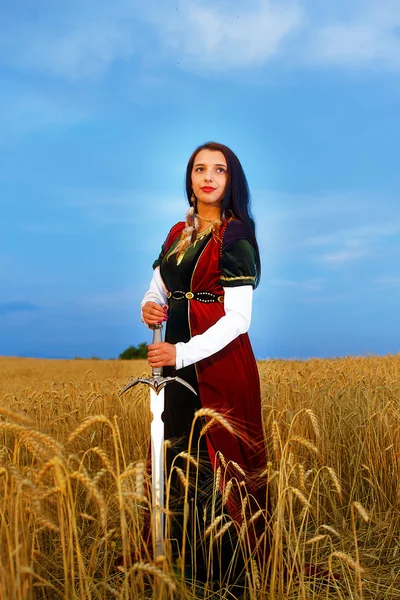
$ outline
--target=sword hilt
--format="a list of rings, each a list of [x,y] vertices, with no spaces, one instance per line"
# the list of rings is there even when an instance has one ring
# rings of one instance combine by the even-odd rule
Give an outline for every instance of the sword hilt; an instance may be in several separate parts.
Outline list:
[[[154,391],[158,395],[161,390],[168,384],[174,381],[186,387],[196,395],[198,394],[189,383],[177,376],[173,377],[162,377],[163,370],[162,367],[152,367],[152,378],[136,378],[124,387],[119,394],[120,397],[127,391],[139,383],[143,383],[150,386]],[[153,329],[153,343],[157,343],[162,342],[162,323],[150,327]]]
[[[152,326],[153,332],[153,339],[152,344],[162,342],[162,323],[159,324],[155,325]],[[161,377],[163,372],[162,367],[153,367],[152,370],[152,376],[155,377]]]

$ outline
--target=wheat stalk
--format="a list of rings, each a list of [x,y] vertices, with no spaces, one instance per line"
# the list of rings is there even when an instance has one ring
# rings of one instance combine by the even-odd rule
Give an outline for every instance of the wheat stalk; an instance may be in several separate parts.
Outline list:
[[[299,436],[292,436],[289,440],[289,442],[294,442],[299,444],[305,447],[311,451],[316,454],[319,454],[319,451],[317,447],[309,440],[303,437]]]
[[[317,418],[315,414],[312,410],[307,408],[308,409],[305,409],[306,414],[309,416],[314,432],[316,439],[320,439],[321,435],[321,432],[319,423]]]
[[[113,430],[113,425],[107,417],[103,415],[94,415],[96,416],[89,417],[84,420],[72,433],[67,440],[68,445],[73,441],[87,429],[91,426],[97,423],[103,423],[108,425]]]
[[[356,509],[365,522],[368,522],[369,520],[369,516],[366,510],[359,501],[355,501],[354,500],[353,505]]]
[[[148,563],[142,562],[136,562],[130,567],[129,571],[137,571],[148,574],[153,576],[163,583],[167,585],[171,592],[176,592],[176,585],[172,578],[165,573],[157,567]],[[118,567],[120,571],[124,571],[123,567]]]
[[[234,436],[234,430],[232,426],[226,418],[221,414],[215,410],[210,408],[201,408],[195,412],[194,417],[196,418],[207,417],[212,418],[216,421],[226,429]]]
[[[213,416],[202,428],[200,432],[200,436],[201,436],[205,435],[210,428],[216,423],[216,420]]]
[[[331,557],[335,557],[341,560],[347,564],[354,570],[359,572],[362,573],[365,571],[360,565],[357,565],[357,563],[352,557],[345,553],[340,551],[336,551],[332,553],[331,552]]]
[[[193,456],[186,452],[182,451],[177,456],[184,458],[188,461],[196,468],[198,468],[198,463]]]
[[[340,534],[332,527],[328,525],[324,524],[320,527],[331,533],[337,537],[340,538]]]
[[[20,413],[18,413],[3,405],[0,405],[0,415],[2,415],[11,418],[15,421],[24,425],[31,427],[34,425],[34,421],[29,417]]]
[[[316,536],[315,536],[305,542],[305,545],[310,545],[316,543],[325,539],[328,537],[327,534],[321,534]]]
[[[215,517],[214,521],[209,525],[205,531],[204,536],[206,539],[210,534],[218,525],[224,518],[224,515],[220,515],[216,517]]]
[[[307,508],[311,508],[311,505],[309,501],[299,489],[292,487],[289,488],[289,489],[300,501],[303,505],[303,506]]]
[[[225,532],[233,525],[233,521],[229,521],[217,532],[214,538],[214,541],[216,541],[225,534]]]
[[[328,471],[338,494],[339,498],[342,498],[342,489],[337,475],[335,471],[332,467],[325,467]]]
[[[222,501],[223,506],[225,506],[229,498],[230,493],[233,485],[233,481],[231,478],[226,485],[224,491]]]

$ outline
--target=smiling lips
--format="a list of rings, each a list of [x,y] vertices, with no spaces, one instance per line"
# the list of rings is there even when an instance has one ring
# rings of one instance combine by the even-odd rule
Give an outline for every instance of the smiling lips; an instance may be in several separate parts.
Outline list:
[[[215,188],[209,186],[205,186],[201,188],[202,191],[208,193],[206,192],[211,192],[215,190]]]

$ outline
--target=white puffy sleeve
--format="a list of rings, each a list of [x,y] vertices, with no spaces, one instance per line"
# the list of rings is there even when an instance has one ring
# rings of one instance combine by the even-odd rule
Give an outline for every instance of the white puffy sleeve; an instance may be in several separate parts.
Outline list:
[[[160,267],[158,265],[154,270],[152,279],[148,290],[145,294],[142,300],[140,305],[142,310],[145,303],[149,301],[155,302],[161,305],[167,304],[167,290],[161,277],[160,271]],[[142,319],[143,321],[143,314]]]

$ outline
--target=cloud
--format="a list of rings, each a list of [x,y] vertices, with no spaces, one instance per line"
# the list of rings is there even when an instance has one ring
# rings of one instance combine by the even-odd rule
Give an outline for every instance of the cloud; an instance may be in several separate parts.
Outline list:
[[[380,243],[392,237],[397,237],[400,232],[400,223],[383,223],[383,224],[359,226],[344,230],[339,230],[329,233],[304,239],[302,245],[307,247],[325,249],[320,255],[315,256],[315,260],[330,264],[341,264],[368,257],[373,254]]]
[[[324,304],[336,304],[344,302],[348,303],[356,301],[359,304],[359,292],[339,292],[330,294],[309,296],[307,298],[303,298],[302,301],[307,304],[321,305]]]
[[[36,16],[34,24],[28,10],[23,18],[21,13],[9,23],[3,21],[3,26],[0,30],[0,59],[5,64],[19,68],[45,72],[49,76],[61,77],[73,82],[82,79],[97,79],[103,76],[116,61],[130,59],[136,54],[156,62],[165,62],[166,56],[174,64],[191,69],[201,67],[220,72],[227,68],[238,68],[262,65],[277,53],[286,37],[301,25],[302,13],[296,1],[252,0],[245,5],[232,1],[208,2],[196,3],[191,0],[167,0],[155,6],[128,0],[116,0],[111,3],[104,0],[88,0],[84,6],[77,0],[72,0],[61,8],[39,0],[36,4]]]
[[[365,249],[361,249],[357,250],[344,250],[326,254],[319,257],[319,260],[325,263],[338,264],[346,263],[361,258],[365,257],[368,253]]]
[[[188,0],[181,0],[178,9],[161,12],[155,10],[152,14],[152,22],[157,29],[163,46],[172,53],[179,57],[179,64],[187,68],[200,67],[216,72],[221,72],[228,68],[256,67],[264,64],[278,52],[284,40],[301,25],[302,13],[296,2],[273,2],[269,0],[260,0],[256,2],[241,3],[229,2],[205,2],[198,4]]]
[[[0,303],[0,316],[12,313],[23,312],[27,312],[39,310],[40,307],[28,301],[15,301],[11,302],[5,303]]]
[[[400,223],[382,223],[384,224],[370,225],[363,225],[348,229],[338,230],[329,234],[310,237],[304,241],[304,245],[311,246],[322,246],[340,243],[345,243],[351,246],[356,246],[365,241],[370,241],[372,242],[380,238],[386,238],[396,236],[400,233]]]
[[[0,25],[0,63],[19,69],[42,73],[72,82],[101,79],[117,62],[124,61],[144,66],[143,72],[150,72],[153,67],[167,64],[195,72],[224,74],[261,67],[278,58],[288,65],[306,67],[312,65],[360,68],[381,67],[396,70],[400,69],[400,8],[397,0],[350,0],[346,3],[338,0],[334,7],[325,8],[317,0],[301,3],[297,0],[240,0],[201,0],[166,0],[147,4],[133,0],[88,0],[84,3],[74,0],[67,3],[49,3],[45,0],[36,0],[35,11],[12,9]]]
[[[398,276],[386,275],[381,275],[374,279],[374,283],[380,288],[383,289],[400,290],[400,277]]]
[[[152,12],[151,17],[145,16],[154,26],[162,48],[175,58],[175,63],[189,70],[206,69],[210,72],[223,73],[225,69],[231,70],[263,66],[277,56],[286,64],[306,67],[312,65],[350,67],[362,69],[376,67],[398,70],[400,66],[400,6],[397,0],[337,0],[334,6],[325,7],[317,0],[310,0],[307,4],[288,0],[279,3],[271,0],[255,0],[247,2],[224,1],[195,3],[190,0],[182,0],[175,9],[169,1],[164,4],[165,8]]]
[[[346,15],[340,20],[322,25],[317,25],[311,32],[311,38],[307,52],[309,61],[323,65],[333,65],[356,68],[383,67],[392,70],[400,70],[400,38],[399,34],[400,20],[400,7],[397,0],[370,0],[358,5],[355,1],[349,3],[350,11],[353,5],[357,5],[356,15]]]
[[[383,193],[359,190],[344,190],[330,194],[326,193],[300,194],[258,189],[252,192],[254,210],[260,247],[270,266],[280,264],[293,264],[293,261],[310,262],[336,266],[382,255],[385,243],[394,245],[400,233],[400,221],[393,216],[393,206],[397,200]]]
[[[271,286],[277,287],[292,288],[300,290],[311,291],[318,291],[323,289],[326,280],[323,278],[319,278],[315,279],[311,279],[303,281],[286,280],[278,279],[273,279],[267,280],[263,283],[266,287]]]

